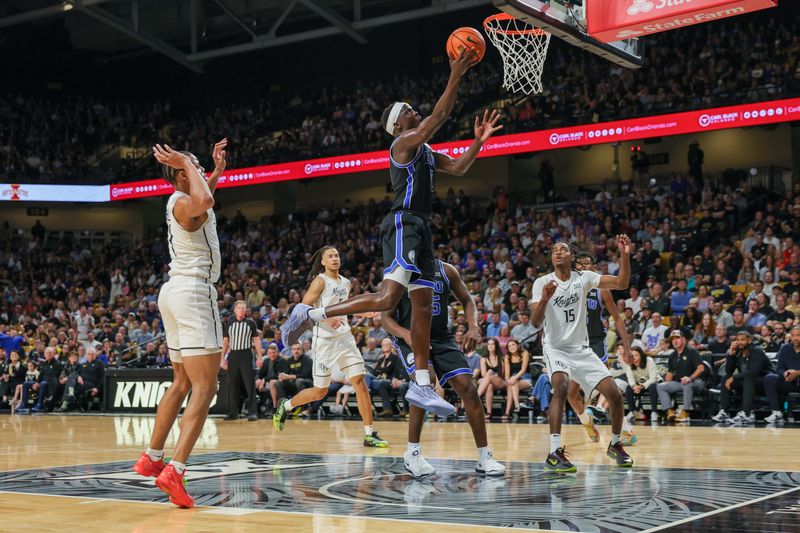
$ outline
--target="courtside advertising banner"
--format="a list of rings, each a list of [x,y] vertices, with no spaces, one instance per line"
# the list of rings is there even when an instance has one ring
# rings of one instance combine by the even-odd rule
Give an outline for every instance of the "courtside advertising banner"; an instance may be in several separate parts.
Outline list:
[[[647,35],[727,18],[777,6],[779,0],[600,0],[587,3],[586,13],[588,33],[594,38],[604,42],[612,42],[626,39],[642,37]]]
[[[778,123],[800,120],[800,98],[789,99],[678,113],[498,136],[491,138],[482,148],[478,158],[500,156],[616,142],[633,141],[641,139]],[[389,165],[388,149],[380,151],[228,170],[220,178],[217,188],[226,188],[388,169]],[[7,184],[0,184],[0,200],[16,201],[106,202],[169,195],[174,191],[162,178],[102,186]],[[433,144],[433,150],[455,157],[461,156],[471,144],[472,140]]]

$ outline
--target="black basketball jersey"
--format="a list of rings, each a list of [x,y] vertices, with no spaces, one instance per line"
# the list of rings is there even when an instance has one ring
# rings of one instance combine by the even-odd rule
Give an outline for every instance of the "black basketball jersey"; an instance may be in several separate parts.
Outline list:
[[[436,260],[436,268],[434,278],[434,292],[432,308],[431,331],[430,336],[432,340],[443,341],[448,341],[454,339],[448,328],[448,313],[450,297],[450,286],[442,261]],[[400,325],[405,328],[410,329],[412,305],[407,293],[401,299],[395,311],[395,318]]]
[[[405,209],[419,213],[424,216],[430,215],[435,184],[435,162],[432,148],[427,144],[423,144],[418,150],[413,160],[406,164],[399,164],[394,160],[390,147],[390,178],[395,197],[392,207],[392,212]]]
[[[606,332],[603,322],[602,314],[604,309],[599,288],[595,288],[590,290],[587,296],[587,331],[590,342],[600,340],[605,338]]]

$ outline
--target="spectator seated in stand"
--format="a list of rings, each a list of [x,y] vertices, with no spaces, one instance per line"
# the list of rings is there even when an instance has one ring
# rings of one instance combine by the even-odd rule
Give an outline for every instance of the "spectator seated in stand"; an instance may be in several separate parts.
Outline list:
[[[800,393],[800,325],[796,325],[791,330],[791,341],[779,348],[775,372],[767,375],[764,379],[764,387],[770,405],[771,413],[765,420],[769,423],[779,423],[784,420],[783,409],[780,401],[790,393]]]
[[[669,357],[667,373],[662,382],[657,384],[657,390],[661,409],[666,415],[668,421],[685,422],[689,420],[694,395],[705,390],[705,385],[700,378],[705,371],[705,367],[698,352],[687,345],[686,334],[679,329],[673,329],[669,337],[674,350]],[[676,412],[673,408],[673,396],[678,393],[683,393],[683,405]],[[654,410],[651,416],[651,420],[658,421],[658,413]]]
[[[738,332],[734,341],[732,341],[726,358],[725,375],[720,388],[721,392],[720,411],[712,418],[716,422],[722,423],[729,422],[735,424],[751,424],[755,422],[755,416],[753,409],[756,394],[764,392],[764,384],[766,375],[772,371],[772,365],[763,351],[753,344],[753,336],[748,332],[743,330]],[[727,411],[731,409],[732,394],[735,392],[741,395],[740,409],[735,417],[731,418]]]

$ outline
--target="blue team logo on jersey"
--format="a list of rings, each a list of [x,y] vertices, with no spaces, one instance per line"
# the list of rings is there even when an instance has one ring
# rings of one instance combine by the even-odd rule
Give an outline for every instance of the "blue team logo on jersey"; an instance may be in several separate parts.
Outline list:
[[[597,308],[597,301],[593,299],[588,299],[587,302],[588,308],[594,310]]]

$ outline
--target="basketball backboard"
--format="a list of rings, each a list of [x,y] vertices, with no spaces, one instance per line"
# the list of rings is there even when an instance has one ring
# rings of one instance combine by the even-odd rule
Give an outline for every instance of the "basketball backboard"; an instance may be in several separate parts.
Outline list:
[[[545,29],[553,35],[573,45],[584,49],[619,65],[629,68],[640,68],[643,64],[643,43],[637,39],[633,39],[604,43],[587,34],[586,25],[585,0],[494,0],[494,4],[497,8],[538,28]]]

